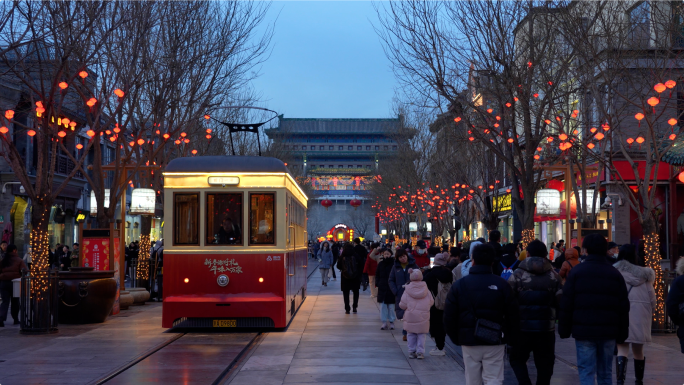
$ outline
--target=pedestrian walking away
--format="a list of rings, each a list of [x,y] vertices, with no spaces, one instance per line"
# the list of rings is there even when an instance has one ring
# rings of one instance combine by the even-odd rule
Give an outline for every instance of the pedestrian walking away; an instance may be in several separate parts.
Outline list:
[[[628,244],[622,246],[619,250],[617,261],[613,266],[621,273],[626,283],[630,307],[629,312],[629,334],[627,340],[617,346],[618,352],[616,363],[616,370],[617,384],[621,385],[625,383],[630,345],[632,349],[634,364],[634,369],[637,385],[643,384],[646,360],[644,354],[644,344],[652,342],[651,332],[652,316],[656,309],[656,297],[654,288],[655,272],[652,268],[638,266],[636,250],[635,246]]]
[[[335,267],[337,266],[337,262],[340,254],[340,244],[334,241],[331,247],[333,254],[333,265],[331,266],[332,280],[334,281],[336,280],[336,276]]]
[[[513,273],[508,280],[519,306],[520,330],[517,340],[509,341],[510,349],[509,358],[510,364],[520,385],[532,385],[527,368],[527,362],[532,352],[535,365],[537,372],[537,385],[549,385],[552,377],[555,359],[555,328],[558,309],[562,292],[562,285],[560,276],[556,273],[551,262],[547,257],[548,252],[543,242],[536,240],[529,243],[527,247],[528,256]]]
[[[608,243],[601,234],[590,234],[582,241],[582,253],[587,255],[583,262],[575,266],[571,271],[564,285],[559,314],[558,331],[561,338],[574,337],[577,351],[577,363],[581,385],[594,385],[595,381],[600,385],[612,384],[612,362],[616,343],[623,343],[628,339],[630,306],[626,284],[622,275],[607,259]]]
[[[564,253],[565,257],[565,261],[562,263],[559,274],[564,283],[568,275],[573,268],[580,263],[579,258],[579,254],[577,250],[573,248],[570,248]]]
[[[405,287],[410,281],[410,276],[408,270],[409,268],[417,269],[419,268],[414,259],[407,253],[406,249],[400,249],[396,251],[394,266],[390,272],[389,281],[389,286],[391,291],[395,296],[395,303],[399,303],[404,292]],[[401,320],[404,316],[404,310],[398,307],[395,307],[396,317]],[[407,341],[407,333],[404,328],[402,331],[404,341]]]
[[[430,320],[430,309],[434,303],[433,297],[430,293],[426,284],[423,280],[423,276],[420,269],[409,269],[410,282],[406,287],[399,303],[399,307],[404,310],[403,324],[404,328],[407,332],[407,338],[409,354],[409,358],[424,359],[425,344],[426,336],[429,330]]]
[[[447,296],[444,312],[444,325],[447,334],[454,344],[462,346],[463,360],[465,369],[466,385],[493,384],[503,384],[505,343],[516,340],[519,327],[518,307],[510,285],[501,277],[493,274],[492,267],[496,252],[492,246],[480,244],[473,249],[471,259],[473,264],[468,275],[462,278],[453,284]]]
[[[332,251],[330,247],[329,242],[325,241],[322,246],[319,250],[317,256],[319,263],[319,269],[321,274],[322,280],[322,285],[326,287],[329,278],[328,274],[333,262],[333,256]]]
[[[8,310],[11,304],[11,313],[14,320],[14,325],[19,324],[19,298],[13,296],[13,279],[21,278],[21,271],[29,269],[22,259],[18,254],[17,247],[13,244],[9,244],[6,249],[5,256],[0,263],[0,297],[2,301],[0,304],[0,327],[4,327],[7,319]]]
[[[452,273],[453,279],[453,283],[468,275],[472,264],[472,254],[475,247],[483,243],[476,241],[471,242],[467,258],[455,268],[453,269]]]
[[[361,284],[361,276],[363,268],[363,258],[354,252],[354,248],[351,243],[346,243],[343,247],[342,253],[337,262],[337,266],[341,274],[341,289],[343,293],[345,309],[346,314],[350,314],[350,310],[357,313],[360,286]],[[353,303],[351,308],[349,298],[350,291],[353,295]]]
[[[677,335],[680,342],[681,351],[684,355],[684,258],[680,256],[676,266],[676,271],[679,276],[672,282],[670,290],[666,302],[667,311],[672,321],[678,326]]]
[[[435,256],[434,262],[434,266],[426,271],[423,276],[428,288],[435,299],[435,303],[430,309],[430,325],[429,332],[431,337],[435,340],[436,348],[430,351],[430,355],[437,356],[441,356],[446,355],[444,351],[446,334],[443,322],[443,312],[447,294],[451,287],[453,280],[451,269],[447,265],[449,253],[440,253]]]
[[[379,251],[380,258],[376,271],[377,301],[381,307],[381,330],[394,330],[394,322],[396,318],[395,311],[395,294],[390,290],[389,280],[391,272],[395,265],[395,259],[393,258],[391,249],[383,249]]]

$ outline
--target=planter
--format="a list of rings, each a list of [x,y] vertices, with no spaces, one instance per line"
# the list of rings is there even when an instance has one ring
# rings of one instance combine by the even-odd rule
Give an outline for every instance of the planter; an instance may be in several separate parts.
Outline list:
[[[94,271],[94,267],[74,267],[67,271],[59,272],[58,294],[59,298],[59,323],[70,324],[100,323],[105,321],[110,313],[114,304],[116,295],[116,281],[114,277],[115,271]]]
[[[132,294],[128,291],[126,290],[120,291],[119,304],[121,310],[127,310],[134,302],[134,298]]]
[[[150,297],[150,293],[144,288],[129,288],[128,290],[133,297],[134,300],[133,305],[144,305],[146,301],[148,301]]]

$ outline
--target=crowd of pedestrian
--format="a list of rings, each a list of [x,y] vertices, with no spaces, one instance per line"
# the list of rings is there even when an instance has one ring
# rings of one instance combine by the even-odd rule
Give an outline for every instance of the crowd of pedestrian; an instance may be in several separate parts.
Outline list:
[[[371,295],[380,305],[381,330],[394,330],[396,319],[402,320],[403,340],[408,343],[409,358],[424,359],[425,343],[428,334],[437,346],[428,354],[443,357],[447,336],[462,349],[467,384],[502,384],[506,353],[518,383],[531,385],[527,365],[528,358],[533,355],[538,385],[550,384],[554,371],[556,332],[561,339],[574,337],[580,384],[611,384],[614,366],[618,385],[624,384],[631,350],[636,384],[642,385],[646,368],[644,345],[651,342],[651,320],[656,307],[655,272],[644,265],[644,259],[633,245],[619,246],[596,234],[586,236],[580,247],[566,247],[562,240],[548,248],[539,240],[532,241],[523,249],[519,243],[500,245],[500,232],[491,231],[487,240],[480,238],[464,245],[431,247],[421,240],[413,247],[406,245],[355,242],[342,244],[323,242],[316,250],[325,287],[328,273],[336,267],[341,271],[345,313],[357,312],[360,287],[366,274],[371,287]],[[684,258],[677,263],[678,278],[672,282],[666,304],[668,314],[679,327],[678,336],[684,354]],[[338,257],[334,251],[336,244],[342,251]]]

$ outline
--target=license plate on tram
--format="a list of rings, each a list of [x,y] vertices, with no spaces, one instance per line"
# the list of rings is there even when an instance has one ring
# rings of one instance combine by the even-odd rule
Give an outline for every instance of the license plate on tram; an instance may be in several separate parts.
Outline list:
[[[236,320],[213,320],[213,327],[237,327],[236,322]]]

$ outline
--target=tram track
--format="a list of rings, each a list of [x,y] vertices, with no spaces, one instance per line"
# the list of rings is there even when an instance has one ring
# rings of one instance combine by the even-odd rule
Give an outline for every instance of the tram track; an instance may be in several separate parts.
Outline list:
[[[152,370],[159,370],[169,359],[178,356],[195,357],[198,353],[198,347],[202,346],[207,350],[216,349],[217,346],[227,346],[226,353],[230,351],[234,353],[235,345],[243,346],[241,350],[233,357],[231,361],[215,378],[213,382],[207,381],[213,385],[221,385],[227,383],[234,373],[249,357],[251,352],[258,346],[260,342],[269,332],[256,331],[251,333],[208,333],[196,334],[185,332],[180,332],[169,339],[136,356],[128,362],[102,377],[89,384],[93,385],[123,383],[135,383],[137,376],[145,376],[139,371]],[[307,282],[317,269],[317,263],[307,275]],[[208,369],[205,373],[196,373],[205,379],[210,374]],[[243,339],[247,337],[248,341],[233,341],[237,339]],[[181,359],[179,365],[188,364]],[[308,263],[313,265],[315,260],[309,260]],[[166,354],[169,349],[174,351]],[[210,341],[205,341],[211,335]]]

